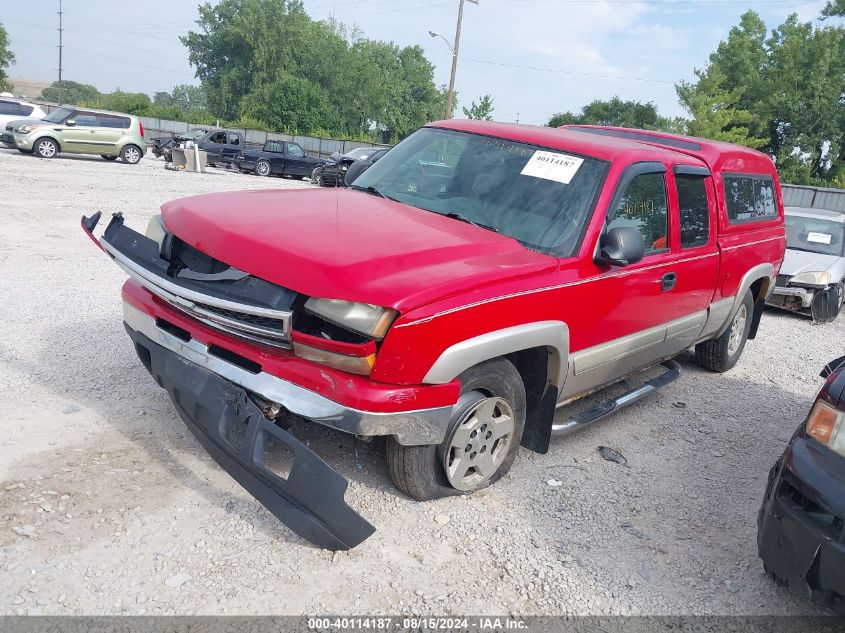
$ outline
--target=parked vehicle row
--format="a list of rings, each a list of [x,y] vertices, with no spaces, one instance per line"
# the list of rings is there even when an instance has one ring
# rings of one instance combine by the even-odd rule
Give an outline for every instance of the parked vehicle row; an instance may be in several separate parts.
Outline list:
[[[279,519],[319,546],[335,550],[356,546],[376,529],[343,501],[346,479],[287,431],[294,416],[362,437],[386,436],[388,472],[397,488],[418,501],[469,493],[494,483],[508,472],[520,447],[546,453],[553,438],[584,427],[674,381],[681,369],[671,358],[692,346],[699,365],[716,372],[730,371],[758,330],[765,302],[774,289],[786,242],[777,171],[768,156],[747,148],[653,132],[582,126],[553,129],[454,119],[430,125],[414,133],[357,176],[350,188],[221,193],[167,203],[142,236],[114,215],[100,238],[93,236],[100,214],[82,220],[86,231],[130,277],[123,287],[124,323],[142,364],[173,397],[176,409],[210,455]],[[622,395],[564,419],[554,413],[572,401],[661,362],[666,373]],[[270,444],[292,454],[293,464],[283,475],[266,457]]]
[[[294,177],[303,178],[311,175],[312,171],[327,163],[325,159],[307,156],[304,150],[298,143],[280,140],[267,140],[261,149],[243,149],[237,157],[233,159],[234,166],[244,172],[253,172],[260,176],[280,175],[286,177]]]
[[[152,146],[151,150],[154,156],[164,158],[166,162],[172,162],[172,149],[188,141],[195,142],[208,133],[208,129],[199,128],[195,128],[181,134],[173,133],[167,136],[151,138]]]

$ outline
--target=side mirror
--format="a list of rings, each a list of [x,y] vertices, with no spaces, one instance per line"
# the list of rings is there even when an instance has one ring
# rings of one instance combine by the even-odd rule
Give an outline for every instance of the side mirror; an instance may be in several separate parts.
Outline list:
[[[347,186],[351,185],[359,176],[371,166],[371,164],[364,161],[354,161],[348,168],[345,173],[344,180],[344,184]]]
[[[65,121],[64,125],[69,126],[71,127],[76,126],[76,122],[74,119],[70,119]]]
[[[596,258],[596,263],[619,266],[626,266],[641,261],[644,256],[644,243],[642,235],[638,229],[631,227],[615,227],[608,230],[600,241],[599,252]]]

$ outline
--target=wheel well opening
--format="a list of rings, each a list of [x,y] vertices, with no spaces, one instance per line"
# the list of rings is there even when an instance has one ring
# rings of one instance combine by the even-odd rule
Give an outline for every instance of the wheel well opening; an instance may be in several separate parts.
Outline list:
[[[506,356],[514,365],[519,373],[524,385],[526,394],[526,406],[529,411],[535,408],[540,404],[548,383],[549,359],[549,347],[536,347],[519,351]]]
[[[751,292],[755,302],[759,300],[764,297],[761,296],[764,282],[765,281],[762,277],[752,283],[750,287]]]

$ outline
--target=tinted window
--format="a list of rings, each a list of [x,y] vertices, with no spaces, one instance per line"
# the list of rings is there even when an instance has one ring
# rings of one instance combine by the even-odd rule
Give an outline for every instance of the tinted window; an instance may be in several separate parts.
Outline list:
[[[681,247],[686,248],[704,245],[708,242],[709,234],[709,210],[705,177],[676,174],[676,182],[678,194],[680,217],[680,233]]]
[[[99,118],[101,127],[124,129],[128,129],[130,126],[130,119],[126,117],[122,117],[107,115],[100,115]]]
[[[773,181],[770,177],[764,176],[740,175],[724,176],[724,184],[728,217],[731,223],[767,219],[777,215]]]
[[[294,157],[303,157],[305,154],[302,148],[296,143],[289,142],[287,145],[287,155]]]
[[[415,207],[443,215],[458,213],[467,221],[488,227],[514,238],[534,250],[569,257],[580,242],[584,226],[591,214],[597,194],[604,180],[607,162],[557,149],[477,134],[423,127],[393,148],[355,181],[353,189],[373,187],[386,196]]]
[[[31,115],[34,109],[34,107],[32,106],[20,104],[20,111],[21,115],[26,116],[27,116]]]
[[[209,142],[213,143],[222,144],[226,143],[226,132],[219,132],[214,134],[209,138]]]
[[[20,104],[6,101],[0,101],[0,114],[5,115],[22,115]]]
[[[266,151],[270,152],[279,153],[283,153],[283,147],[281,142],[277,141],[268,141],[266,145]]]
[[[77,126],[82,127],[99,127],[99,117],[97,114],[84,112],[77,112],[72,118],[76,123]]]
[[[657,252],[668,248],[667,234],[668,209],[664,175],[660,173],[647,173],[636,176],[628,185],[618,203],[608,228],[621,227],[635,227],[642,233],[646,253]]]

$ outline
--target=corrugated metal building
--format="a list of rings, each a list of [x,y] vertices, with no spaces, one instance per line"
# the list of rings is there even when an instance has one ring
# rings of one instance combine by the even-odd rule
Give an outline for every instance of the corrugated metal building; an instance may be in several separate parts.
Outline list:
[[[845,190],[839,189],[805,186],[783,184],[782,189],[784,205],[809,208],[826,209],[845,213]]]

